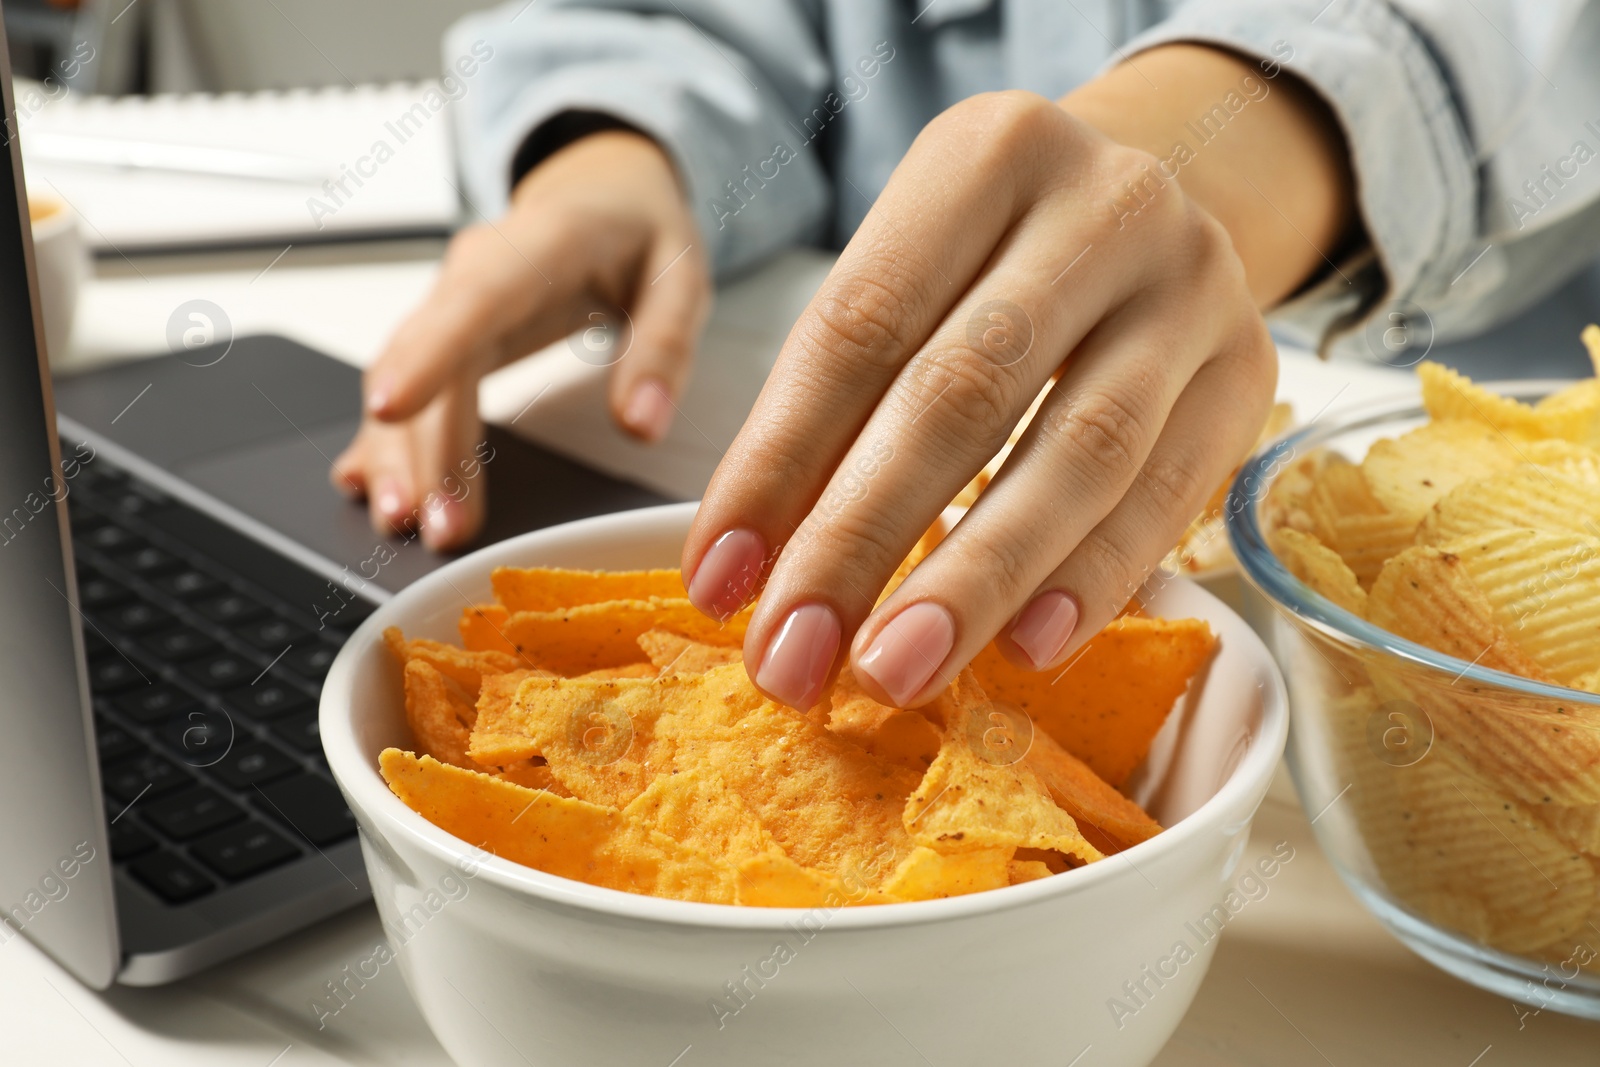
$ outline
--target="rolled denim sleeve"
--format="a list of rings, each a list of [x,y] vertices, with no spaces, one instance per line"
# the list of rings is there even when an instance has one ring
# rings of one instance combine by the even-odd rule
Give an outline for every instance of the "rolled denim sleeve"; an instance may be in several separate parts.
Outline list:
[[[1364,348],[1351,334],[1377,312],[1398,307],[1425,314],[1439,337],[1457,336],[1479,329],[1529,304],[1595,253],[1592,225],[1561,231],[1557,217],[1592,214],[1600,200],[1600,162],[1584,182],[1566,188],[1561,210],[1531,224],[1511,203],[1520,182],[1570,153],[1574,141],[1585,136],[1600,149],[1600,123],[1586,131],[1585,118],[1600,119],[1600,73],[1579,54],[1597,27],[1596,5],[1579,0],[1471,0],[1190,0],[1128,46],[1127,53],[1180,41],[1213,44],[1258,59],[1268,77],[1282,65],[1325,99],[1347,140],[1368,247],[1330,268],[1277,312],[1277,323],[1291,335],[1327,349],[1342,339],[1352,350]]]
[[[653,137],[672,158],[696,216],[715,272],[724,277],[795,243],[815,239],[825,225],[832,199],[828,179],[814,151],[795,151],[794,123],[824,100],[832,80],[813,14],[804,3],[775,0],[640,0],[632,3],[569,0],[517,1],[467,17],[453,26],[443,42],[447,68],[457,55],[487,53],[474,86],[457,102],[455,132],[466,197],[475,213],[493,217],[507,205],[519,151],[533,133],[554,119],[577,111],[604,115]]]

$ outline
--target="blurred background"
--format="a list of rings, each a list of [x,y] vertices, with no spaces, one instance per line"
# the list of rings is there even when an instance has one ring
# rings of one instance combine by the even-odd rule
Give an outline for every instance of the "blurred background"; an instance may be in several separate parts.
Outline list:
[[[56,215],[77,214],[76,227],[56,218],[56,231],[77,230],[87,248],[82,264],[72,265],[73,250],[41,256],[46,288],[58,306],[75,291],[74,276],[128,255],[379,238],[443,237],[475,212],[456,182],[447,112],[375,186],[324,219],[307,216],[316,180],[355,158],[387,118],[398,114],[441,69],[440,38],[446,26],[484,0],[20,0],[4,8],[13,69],[19,79],[18,110],[30,178],[40,175],[46,211],[35,219],[36,233]],[[1584,324],[1600,316],[1600,265],[1596,263],[1519,317],[1480,337],[1434,345],[1428,323],[1417,318],[1403,324],[1411,346],[1383,357],[1395,366],[1411,366],[1427,353],[1476,377],[1501,378],[1512,353],[1519,377],[1564,377],[1588,373],[1576,336]],[[129,167],[127,136],[166,158]],[[260,177],[273,168],[310,168],[297,186]],[[63,353],[70,308],[46,309]],[[180,156],[169,151],[184,139],[218,151]],[[200,108],[181,103],[196,93],[213,102]],[[71,233],[52,236],[55,244],[71,245]]]

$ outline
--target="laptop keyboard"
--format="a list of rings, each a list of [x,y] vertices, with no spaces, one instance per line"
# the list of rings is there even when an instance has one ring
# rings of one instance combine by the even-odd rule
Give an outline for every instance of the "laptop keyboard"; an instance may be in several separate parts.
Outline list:
[[[312,601],[291,604],[282,588],[317,589],[326,582],[303,570],[289,581],[258,580],[208,556],[204,537],[191,543],[173,536],[172,529],[205,528],[211,521],[99,457],[85,465],[73,480],[68,501],[113,862],[168,905],[185,904],[353,836],[357,826],[329,774],[317,731],[317,699],[322,679],[344,639],[373,609],[355,600],[319,621]],[[295,564],[274,556],[278,575]]]

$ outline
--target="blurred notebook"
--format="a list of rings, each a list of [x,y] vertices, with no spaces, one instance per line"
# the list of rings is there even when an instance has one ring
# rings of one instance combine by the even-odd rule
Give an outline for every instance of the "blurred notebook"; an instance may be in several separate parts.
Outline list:
[[[22,116],[21,138],[30,191],[57,194],[84,217],[86,238],[96,249],[123,251],[449,232],[461,212],[451,153],[449,101],[432,82],[363,87],[273,92],[109,97],[70,93]]]

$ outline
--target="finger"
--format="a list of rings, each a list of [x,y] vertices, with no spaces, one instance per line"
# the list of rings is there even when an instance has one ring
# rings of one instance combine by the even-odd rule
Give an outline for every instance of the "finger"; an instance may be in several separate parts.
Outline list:
[[[897,706],[912,706],[932,697],[988,641],[1035,587],[1114,506],[1136,477],[1182,389],[1211,345],[1207,336],[1176,344],[1175,331],[1139,301],[1101,323],[1079,348],[995,480],[955,530],[858,629],[852,652],[853,673],[876,699]],[[824,572],[802,581],[837,581],[833,573],[859,566],[850,559],[805,561]]]
[[[1042,671],[1059,665],[1116,616],[1185,531],[1215,489],[1251,450],[1270,409],[1276,380],[1276,358],[1263,326],[1254,351],[1206,364],[1175,407],[1167,425],[1140,474],[1124,498],[1040,584],[997,642],[1000,651],[1019,665]],[[1219,420],[1217,413],[1231,408],[1238,417]]]
[[[374,531],[384,537],[408,535],[415,523],[416,498],[412,471],[410,430],[407,426],[370,422],[363,428],[366,439],[363,445],[369,519]]]
[[[559,338],[559,329],[548,328],[528,338],[527,324],[547,319],[571,293],[572,271],[543,270],[536,264],[561,262],[570,238],[558,228],[536,240],[519,240],[504,227],[484,224],[463,231],[453,239],[439,278],[425,302],[402,323],[364,377],[366,412],[385,421],[400,421],[414,416],[454,379],[463,375],[476,378],[504,361],[533,349],[509,352],[505,343],[515,333],[520,341]]]
[[[474,456],[477,443],[482,440],[482,427],[477,417],[474,386],[451,386],[410,423],[413,483],[417,488],[417,510],[423,541],[434,551],[450,551],[467,545],[481,529],[486,509],[486,492]]]
[[[334,488],[349,499],[354,500],[364,499],[367,494],[364,424],[347,448],[336,457],[330,467],[329,479]]]
[[[686,383],[698,340],[710,307],[711,288],[704,257],[688,233],[675,232],[656,240],[644,262],[632,303],[632,329],[627,349],[612,372],[609,392],[612,415],[624,429],[643,440],[654,444],[666,435],[675,412],[675,403]]]
[[[964,108],[939,117],[912,148],[788,337],[751,414],[712,479],[685,546],[683,564],[691,601],[711,615],[737,610],[738,578],[760,568],[762,558],[789,539],[821,494],[887,388],[983,268],[995,246],[1015,221],[1024,192],[991,178],[1016,171],[1001,162],[1029,137],[1060,134],[1043,113],[1050,102],[1016,93],[986,98],[982,109]]]

